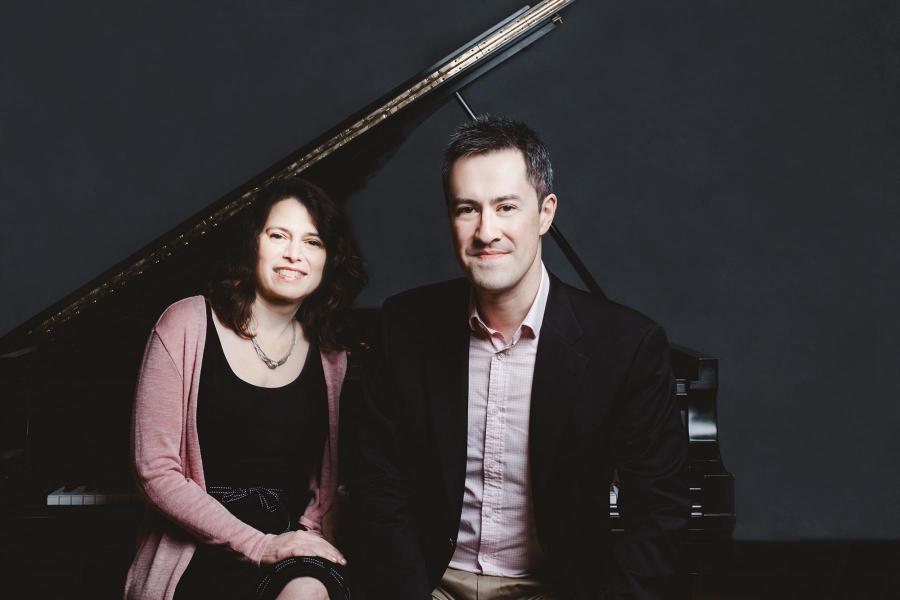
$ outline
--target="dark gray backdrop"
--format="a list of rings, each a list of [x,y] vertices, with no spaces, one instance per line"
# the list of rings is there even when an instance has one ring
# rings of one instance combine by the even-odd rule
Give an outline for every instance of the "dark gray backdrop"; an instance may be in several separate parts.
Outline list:
[[[470,88],[466,94],[477,111],[507,114],[528,121],[543,135],[553,154],[561,203],[557,221],[610,296],[652,315],[667,328],[671,339],[721,358],[720,433],[725,465],[737,476],[738,539],[900,538],[900,446],[898,193],[900,189],[900,7],[890,0],[822,2],[580,0],[568,10],[565,25]],[[6,332],[302,144],[522,6],[515,0],[435,2],[219,1],[202,7],[178,2],[16,2],[0,4],[0,333]],[[395,290],[456,275],[441,205],[439,170],[441,146],[463,113],[450,103],[424,124],[348,207],[368,260],[372,280],[360,303],[373,306]],[[571,281],[572,274],[554,254],[548,261]]]

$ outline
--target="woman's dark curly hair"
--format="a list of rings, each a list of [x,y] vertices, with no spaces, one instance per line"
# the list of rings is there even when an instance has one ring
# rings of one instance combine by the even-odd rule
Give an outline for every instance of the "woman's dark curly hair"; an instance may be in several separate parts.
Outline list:
[[[286,199],[296,199],[307,209],[317,229],[327,254],[322,280],[317,289],[301,303],[296,317],[308,337],[318,343],[320,350],[331,351],[342,348],[339,337],[354,299],[366,282],[366,275],[358,247],[351,233],[350,228],[340,209],[322,189],[301,178],[291,178],[273,184],[259,192],[255,201],[244,217],[239,242],[234,256],[223,264],[221,274],[210,284],[207,296],[220,321],[242,337],[249,339],[253,336],[248,330],[252,307],[257,291],[256,271],[258,256],[258,240],[274,204]]]

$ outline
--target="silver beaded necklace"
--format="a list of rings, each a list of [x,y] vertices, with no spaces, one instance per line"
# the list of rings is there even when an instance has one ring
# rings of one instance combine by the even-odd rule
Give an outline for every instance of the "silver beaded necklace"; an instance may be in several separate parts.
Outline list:
[[[292,332],[292,340],[291,345],[284,357],[277,361],[270,358],[262,349],[257,342],[255,335],[251,338],[251,342],[258,356],[266,365],[270,369],[275,369],[285,363],[291,355],[296,343],[296,329],[292,320],[291,324]]]

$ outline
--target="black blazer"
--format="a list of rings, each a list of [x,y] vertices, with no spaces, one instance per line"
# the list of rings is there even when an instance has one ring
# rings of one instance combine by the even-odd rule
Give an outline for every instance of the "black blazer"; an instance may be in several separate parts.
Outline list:
[[[537,536],[548,561],[544,578],[565,598],[599,598],[606,589],[609,597],[666,598],[676,568],[679,533],[686,527],[690,506],[683,473],[688,441],[675,403],[666,336],[660,327],[636,311],[570,287],[553,277],[539,340],[532,389],[529,450]],[[382,312],[381,337],[366,376],[365,397],[357,426],[350,492],[354,585],[370,599],[427,599],[452,557],[461,514],[466,466],[469,284],[461,279],[412,290],[386,300]],[[618,469],[626,533],[612,538],[608,514],[608,491],[614,468]]]

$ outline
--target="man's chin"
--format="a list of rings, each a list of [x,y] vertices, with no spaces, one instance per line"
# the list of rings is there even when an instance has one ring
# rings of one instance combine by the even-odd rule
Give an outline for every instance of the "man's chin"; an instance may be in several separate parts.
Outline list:
[[[504,291],[510,288],[510,283],[508,275],[502,272],[490,273],[486,273],[476,269],[468,270],[468,278],[472,285],[478,290],[490,293],[495,293]]]

